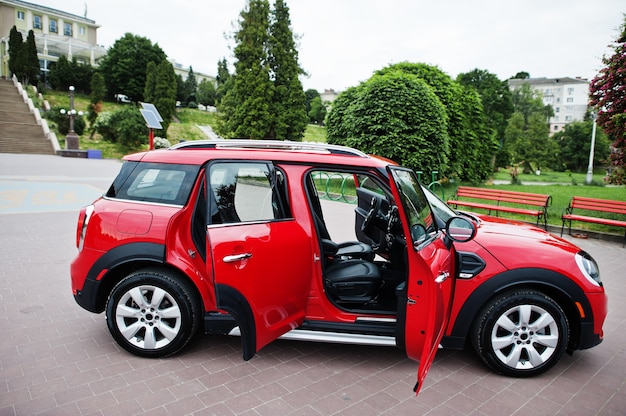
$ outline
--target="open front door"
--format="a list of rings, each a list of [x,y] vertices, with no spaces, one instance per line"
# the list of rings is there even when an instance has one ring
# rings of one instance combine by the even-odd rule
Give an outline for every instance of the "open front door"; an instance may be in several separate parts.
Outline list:
[[[290,215],[283,192],[283,179],[279,172],[275,172],[272,165],[266,162],[217,162],[208,167],[209,216],[207,254],[207,267],[211,269],[214,281],[217,306],[234,317],[241,332],[244,359],[248,360],[264,346],[302,323],[313,269],[313,254],[309,239],[303,229]]]
[[[402,298],[406,301],[399,305],[398,318],[399,329],[404,328],[404,338],[407,355],[419,363],[415,392],[418,393],[434,358],[449,318],[452,297],[454,286],[454,254],[452,246],[444,241],[444,233],[436,228],[431,209],[414,173],[406,169],[391,167],[390,171],[395,185],[393,191],[401,217],[407,242],[408,279],[405,288],[406,292]]]

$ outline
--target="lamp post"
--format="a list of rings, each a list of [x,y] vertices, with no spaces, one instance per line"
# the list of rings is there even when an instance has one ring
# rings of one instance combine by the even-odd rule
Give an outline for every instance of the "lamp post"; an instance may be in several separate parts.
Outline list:
[[[67,114],[69,118],[69,130],[65,138],[65,146],[67,150],[79,150],[79,137],[74,130],[74,119],[77,113],[74,107],[74,86],[70,86],[69,89],[70,109],[67,113],[64,109],[61,110],[61,114]]]
[[[593,173],[593,164],[595,147],[596,127],[596,121],[597,113],[591,113],[591,117],[593,122],[592,130],[591,143],[588,168],[586,176],[586,184],[589,185],[592,183]]]

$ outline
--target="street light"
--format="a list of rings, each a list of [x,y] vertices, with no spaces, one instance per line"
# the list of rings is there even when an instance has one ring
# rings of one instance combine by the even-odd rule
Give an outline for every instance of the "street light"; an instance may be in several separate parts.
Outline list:
[[[592,129],[591,144],[588,168],[586,176],[586,184],[589,185],[592,183],[593,173],[593,165],[595,145],[596,129],[596,122],[597,114],[592,111],[591,116],[593,123]]]
[[[79,150],[79,137],[74,130],[74,119],[77,114],[82,115],[82,112],[77,113],[74,107],[74,86],[70,86],[69,88],[70,108],[69,112],[64,109],[60,110],[61,114],[65,115],[67,114],[69,118],[69,130],[65,138],[66,148],[68,150]]]

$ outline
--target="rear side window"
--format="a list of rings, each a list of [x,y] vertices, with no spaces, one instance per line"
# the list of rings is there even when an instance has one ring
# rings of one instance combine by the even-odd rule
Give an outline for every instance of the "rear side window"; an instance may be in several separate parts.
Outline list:
[[[125,163],[107,194],[108,197],[115,198],[149,202],[179,205],[185,205],[198,172],[200,166],[194,166],[175,164],[141,163],[131,162]]]

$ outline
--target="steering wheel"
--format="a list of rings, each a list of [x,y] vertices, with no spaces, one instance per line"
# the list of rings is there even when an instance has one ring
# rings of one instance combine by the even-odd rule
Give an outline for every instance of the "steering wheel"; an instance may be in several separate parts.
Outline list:
[[[381,204],[381,200],[373,196],[370,205],[370,209],[366,215],[361,226],[361,231],[364,232],[369,231],[373,223],[373,219],[375,218],[377,214]]]

